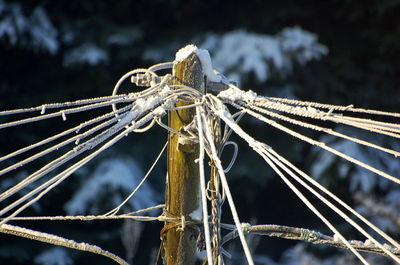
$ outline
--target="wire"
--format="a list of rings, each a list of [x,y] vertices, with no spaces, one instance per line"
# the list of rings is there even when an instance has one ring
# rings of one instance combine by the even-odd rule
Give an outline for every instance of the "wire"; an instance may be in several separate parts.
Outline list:
[[[231,160],[228,166],[224,170],[225,173],[228,173],[234,164],[236,160],[238,153],[238,146],[235,142],[231,141],[228,141],[223,145],[221,153],[222,155],[222,152],[226,146],[231,145],[234,147],[234,152]]]
[[[250,251],[243,233],[241,225],[233,199],[226,179],[225,174],[218,156],[213,140],[211,133],[208,127],[206,125],[205,130],[205,134],[209,144],[211,151],[213,160],[218,170],[222,185],[225,191],[233,218],[236,226],[238,230],[239,236],[247,261],[249,265],[255,265],[251,255]],[[206,122],[206,116],[202,115],[203,122]]]
[[[145,175],[137,186],[125,200],[115,208],[103,215],[107,216],[114,215],[119,211],[121,207],[125,204],[134,196],[137,191],[143,184],[151,173],[153,169],[159,160],[161,156],[165,150],[168,144],[168,140],[164,145],[162,149],[159,153],[157,157]]]
[[[213,265],[214,264],[212,255],[212,251],[210,234],[210,230],[208,220],[207,198],[206,191],[205,179],[204,166],[204,156],[205,144],[204,137],[203,133],[204,127],[203,121],[201,116],[201,112],[204,111],[200,106],[196,106],[196,119],[198,131],[199,145],[199,156],[198,161],[199,165],[200,185],[201,195],[201,199],[203,214],[203,224],[205,237],[207,257],[207,261],[209,265]],[[209,124],[204,124],[207,126]]]

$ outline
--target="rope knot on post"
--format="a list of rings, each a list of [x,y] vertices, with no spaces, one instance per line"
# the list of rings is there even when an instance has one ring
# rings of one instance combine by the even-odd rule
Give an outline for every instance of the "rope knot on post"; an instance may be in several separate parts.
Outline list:
[[[165,234],[166,233],[171,229],[175,229],[178,231],[185,231],[186,228],[190,229],[193,234],[193,236],[197,238],[201,234],[201,230],[199,226],[201,224],[198,220],[193,220],[190,216],[186,216],[182,215],[181,217],[175,216],[168,212],[164,209],[162,216],[166,217],[166,221],[165,222],[166,224],[160,232],[160,238],[162,239]]]

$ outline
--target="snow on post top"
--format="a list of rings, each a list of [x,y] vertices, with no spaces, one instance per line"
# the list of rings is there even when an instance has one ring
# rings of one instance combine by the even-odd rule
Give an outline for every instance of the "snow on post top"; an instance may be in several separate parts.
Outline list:
[[[192,44],[190,44],[182,48],[176,53],[175,62],[180,62],[189,56],[190,54],[195,53],[198,57],[202,65],[203,74],[208,78],[206,79],[212,82],[221,82],[221,76],[216,74],[216,73],[213,68],[210,56],[208,50],[196,48],[198,47]]]
[[[191,54],[193,53],[197,53],[198,48],[194,45],[192,44],[190,44],[182,48],[176,53],[175,62],[180,62],[185,59]]]

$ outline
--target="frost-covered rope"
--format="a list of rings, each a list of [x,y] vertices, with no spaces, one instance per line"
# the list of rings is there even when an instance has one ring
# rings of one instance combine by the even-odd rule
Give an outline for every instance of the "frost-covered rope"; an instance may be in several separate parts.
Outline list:
[[[114,128],[111,135],[106,134],[102,134],[102,139],[90,139],[91,143],[86,143],[88,147],[80,147],[77,151],[84,149],[88,150],[93,148],[117,132],[128,124],[133,123],[129,127],[112,139],[105,144],[99,149],[94,152],[75,164],[64,171],[38,187],[21,198],[15,202],[9,205],[0,211],[0,216],[35,194],[47,187],[46,189],[29,202],[22,206],[11,215],[1,222],[0,224],[7,222],[9,217],[11,218],[30,205],[42,197],[46,193],[51,189],[56,186],[60,183],[77,169],[89,161],[93,158],[98,154],[112,145],[126,135],[131,132],[140,127],[156,116],[154,113],[148,114],[142,118],[138,121],[134,122],[140,114],[129,112],[130,116],[126,117],[118,123],[111,128]],[[150,98],[148,103],[141,103],[144,105],[139,108],[151,109],[154,108],[154,104],[160,104],[159,100],[155,100]]]
[[[43,120],[56,117],[62,117],[64,121],[65,119],[66,121],[66,115],[82,112],[103,107],[109,106],[113,104],[120,103],[128,103],[133,101],[136,99],[128,98],[123,98],[119,99],[116,99],[97,103],[79,107],[61,110],[56,112],[33,117],[5,123],[0,124],[0,129],[8,128],[9,127],[18,126],[24,124]]]
[[[72,137],[61,142],[48,148],[25,159],[15,163],[12,165],[8,167],[1,170],[0,171],[0,176],[25,165],[43,156],[61,148],[73,142],[77,143],[78,145],[79,141],[91,135],[96,132],[109,126],[118,121],[118,118],[114,117],[112,117],[112,118],[92,128],[85,132]],[[0,195],[0,198],[2,198],[2,195]]]
[[[337,202],[347,210],[353,214],[363,222],[384,238],[393,245],[400,250],[400,244],[380,229],[370,222],[364,217],[343,201],[316,181],[311,177],[302,171],[272,149],[267,150],[270,154],[280,161],[289,168],[293,170],[298,174],[330,197]]]
[[[217,116],[218,116],[229,126],[241,137],[248,142],[248,143],[254,150],[260,154],[271,167],[282,179],[297,196],[305,203],[307,207],[311,210],[336,234],[337,234],[340,239],[364,264],[368,265],[369,263],[356,251],[340,233],[313,205],[284,175],[267,156],[260,151],[261,150],[265,149],[265,144],[260,144],[252,137],[243,131],[234,121],[227,110],[221,101],[218,105],[218,99],[214,98],[216,103],[213,110]],[[241,228],[237,228],[239,235],[241,231]]]
[[[400,117],[400,113],[391,112],[387,112],[383,111],[370,109],[356,108],[355,109],[353,105],[344,106],[328,104],[326,104],[315,102],[296,100],[284,98],[272,97],[268,97],[267,99],[278,102],[286,103],[299,106],[306,106],[317,108],[322,108],[326,109],[331,110],[331,109],[339,111],[346,111],[358,113],[363,113],[375,115],[389,116],[396,117]]]
[[[93,148],[105,140],[110,137],[124,128],[128,122],[126,119],[125,123],[121,122],[115,125],[110,129],[101,133],[101,134],[78,146],[66,153],[29,176],[29,177],[19,183],[20,185],[16,188],[10,189],[10,192],[5,192],[1,194],[3,199],[9,196],[11,192],[14,193],[22,188],[46,174],[52,170],[65,163],[78,155],[84,151],[89,150]],[[0,211],[0,216],[17,206],[34,195],[47,187],[49,187],[60,179],[63,173],[67,171],[68,169],[42,184],[23,196],[19,199],[13,203],[9,204]],[[75,164],[76,165],[83,161],[82,160]],[[93,142],[92,144],[89,142]]]
[[[126,261],[114,254],[105,250],[104,250],[97,246],[86,243],[79,243],[72,240],[68,239],[52,234],[41,232],[36,231],[29,229],[13,225],[3,224],[0,227],[0,232],[3,233],[43,242],[65,247],[93,253],[101,255],[113,260],[121,265],[129,265]]]
[[[117,82],[114,87],[112,91],[112,96],[118,95],[117,94],[119,89],[123,82],[130,77],[136,74],[144,73],[151,77],[152,78],[158,78],[158,75],[148,69],[135,69],[128,72],[121,77]],[[138,92],[133,94],[136,95],[145,96],[150,94],[154,92],[158,89],[159,85],[156,84],[152,85],[143,91]],[[117,110],[116,103],[111,105],[114,112],[118,111]]]
[[[286,184],[300,199],[315,215],[317,215],[320,220],[334,233],[361,262],[366,265],[370,265],[360,254],[335,227],[335,226],[322,215],[308,199],[293,185],[276,166],[268,157],[260,153],[260,154],[270,166],[281,178]]]
[[[119,215],[101,215],[69,216],[50,216],[18,217],[14,217],[10,220],[17,221],[84,221],[105,220],[109,220],[126,219],[138,221],[158,221],[162,222],[169,221],[176,221],[179,219],[169,217],[161,216],[155,217],[149,216],[135,215],[121,214]]]
[[[230,88],[218,94],[218,97],[223,99],[229,103],[234,103],[238,101],[243,101],[251,105],[259,106],[265,108],[283,112],[294,115],[326,121],[331,121],[336,123],[340,123],[366,130],[377,132],[399,138],[400,124],[386,122],[382,122],[368,119],[340,115],[332,112],[335,110],[339,110],[343,111],[352,107],[350,106],[344,107],[331,105],[331,108],[326,112],[310,106],[304,107],[290,105],[285,103],[272,101],[268,98],[262,97],[251,91],[243,91],[230,84]]]
[[[180,110],[185,109],[194,108],[198,106],[202,106],[204,104],[202,103],[196,103],[192,104],[179,106],[170,107],[166,110],[170,111],[175,110]]]
[[[172,69],[173,67],[173,62],[167,62],[163,63],[160,63],[152,66],[148,68],[149,71],[156,72],[161,70]]]
[[[220,241],[221,235],[220,229],[221,209],[223,202],[221,198],[220,189],[220,184],[218,170],[213,162],[211,168],[210,177],[208,182],[204,190],[207,198],[210,202],[211,208],[211,214],[209,218],[211,242],[212,256],[213,261],[212,265],[222,265],[223,263],[222,256],[219,254],[227,254],[229,257],[229,253],[226,253],[220,246]],[[218,118],[210,113],[207,106],[208,104],[203,96],[202,103],[203,101],[203,108],[199,111],[206,117],[206,123],[202,125],[202,129],[196,128],[197,134],[201,132],[204,138],[204,128],[205,126],[209,127],[212,133],[212,137],[215,144],[220,149],[222,144],[222,139],[220,127],[220,122]],[[207,153],[209,157],[212,157],[212,153],[209,145],[206,140],[204,143],[204,149]],[[218,155],[221,155],[221,150],[217,150]]]
[[[20,183],[17,187],[14,187],[10,190],[2,194],[2,198],[8,197],[11,190],[11,194],[12,193],[19,190],[23,187],[42,176],[50,171],[63,164],[84,151],[94,148],[95,146],[114,134],[125,125],[121,122],[110,129],[103,132],[97,136],[82,144],[76,147],[62,156],[31,175],[25,180]],[[10,209],[16,206],[20,203],[28,197],[26,196],[31,196],[33,191],[37,192],[44,188],[48,185],[54,181],[54,179],[52,179],[26,195],[15,202],[9,205],[0,212],[0,216],[6,212]],[[135,117],[135,111],[140,111],[143,113],[147,110],[152,109],[154,106],[144,102],[137,100],[137,106],[131,111],[125,115],[131,115],[131,119],[133,120],[132,114]],[[156,102],[150,97],[148,101],[152,102]],[[139,102],[141,102],[142,106],[138,106]],[[159,112],[155,114],[163,114]],[[125,117],[121,117],[121,119],[125,119]]]
[[[196,139],[191,138],[188,136],[182,133],[175,130],[171,127],[163,123],[160,118],[156,118],[155,120],[158,125],[163,128],[170,132],[171,132],[178,135],[184,139],[192,141],[192,140],[195,141]]]
[[[78,133],[80,130],[86,127],[106,119],[111,118],[114,114],[115,113],[111,112],[92,119],[84,122],[74,127],[52,136],[33,144],[20,149],[13,152],[4,156],[0,157],[0,162],[1,162],[28,151],[40,146],[51,142],[58,139],[59,138],[74,132]],[[119,114],[127,110],[133,106],[131,105],[125,107],[118,110]]]
[[[261,225],[250,225],[246,227],[246,231],[250,234],[265,236],[282,238],[292,240],[299,240],[310,243],[314,244],[327,245],[347,249],[347,247],[334,236],[328,236],[316,231],[302,228],[279,225],[267,224]],[[374,245],[371,241],[368,240],[364,241],[352,240],[348,242],[358,251],[379,254],[384,255],[385,253],[379,248]],[[224,244],[234,239],[238,236],[234,225],[227,224],[223,224],[224,228],[226,228],[233,231],[224,236],[222,243]],[[396,249],[386,245],[385,246],[386,249],[395,255],[400,256],[400,249]]]
[[[116,95],[114,96],[109,96],[99,97],[88,99],[79,100],[70,102],[56,103],[44,104],[39,106],[28,108],[15,109],[13,110],[0,111],[0,116],[10,115],[23,113],[40,111],[40,114],[45,114],[45,113],[47,109],[62,108],[77,106],[96,103],[119,99],[127,97],[127,95]]]
[[[274,127],[310,144],[315,145],[332,153],[364,168],[381,176],[399,184],[400,184],[400,180],[399,179],[358,160],[335,149],[328,146],[324,143],[315,140],[300,133],[294,131],[284,126],[273,120],[267,118],[250,110],[246,109],[245,112],[258,119]],[[256,96],[253,94],[236,89],[234,92],[235,93],[233,97],[225,93],[221,92],[219,96],[220,97],[228,101],[232,105],[241,110],[241,107],[235,103],[238,100],[247,101],[250,105],[249,101],[255,100]],[[219,104],[223,105],[222,103]]]
[[[45,220],[50,221],[84,221],[101,220],[124,219],[131,219],[139,221],[162,221],[160,222],[169,221],[177,221],[178,218],[167,217],[162,215],[156,217],[148,216],[137,215],[139,214],[146,213],[150,211],[157,210],[164,208],[166,204],[157,205],[142,209],[131,212],[125,214],[113,215],[105,216],[107,215],[88,215],[66,216],[31,216],[17,217],[13,217],[12,220],[19,221],[41,221]],[[5,218],[0,218],[1,220]]]
[[[0,194],[0,202],[31,183],[37,180],[52,170],[64,164],[75,157],[84,152],[94,147],[89,143],[100,143],[102,139],[107,138],[109,134],[110,136],[122,129],[122,126],[113,126],[97,135],[85,142],[78,145],[71,150],[65,153],[44,166],[21,181],[17,184]],[[19,164],[25,164],[32,161],[37,158],[43,155],[53,151],[77,139],[83,138],[109,125],[114,122],[109,120],[100,124],[81,134],[72,138],[73,139],[68,139],[55,146],[49,148],[33,156],[19,162]],[[15,168],[9,167],[0,171],[0,174],[4,174]],[[128,113],[124,113],[124,117],[128,115]],[[15,165],[16,168],[19,165]]]
[[[247,103],[258,106],[268,109],[271,109],[293,115],[325,121],[329,121],[340,124],[343,124],[361,129],[386,135],[397,138],[400,138],[400,124],[396,124],[392,123],[376,121],[374,120],[354,117],[346,116],[332,112],[333,109],[327,112],[316,109],[312,107],[303,107],[293,106],[281,103],[272,102],[268,101],[261,104],[260,101],[263,98],[259,96],[251,98],[247,97],[246,99],[240,99],[240,94],[244,95],[246,92],[237,89],[235,97],[229,97],[229,94],[223,92],[222,94],[228,101],[234,103],[238,100],[243,100]],[[251,101],[250,103],[249,98]]]
[[[37,188],[27,194],[15,202],[9,205],[0,211],[0,216],[12,209],[37,193],[40,192],[37,196],[21,206],[10,215],[1,221],[0,225],[7,222],[22,211],[37,201],[48,192],[63,181],[78,169],[84,165],[95,157],[100,153],[114,144],[131,132],[142,125],[140,122],[136,122],[120,133],[97,150],[84,158],[70,167],[60,173],[45,183],[41,185]],[[145,123],[149,120],[153,118],[152,115],[147,115],[142,119],[142,123]],[[44,190],[41,192],[39,191]]]
[[[371,228],[378,234],[387,240],[397,248],[400,250],[400,244],[380,229],[370,222],[364,217],[343,201],[312,178],[306,174],[284,158],[271,148],[266,151],[271,160],[277,161],[278,165],[292,176],[294,177],[294,179],[311,192],[332,209],[340,215],[349,223],[366,237],[383,250],[384,246],[383,246],[373,238],[363,229],[356,224],[352,220],[347,217],[342,216],[344,213],[329,202],[327,203],[325,202],[326,198],[320,198],[321,195],[313,189],[313,188],[297,177],[291,169],[330,197],[337,202],[347,210],[349,211],[366,224]],[[398,259],[397,262],[400,262]]]
[[[253,106],[246,104],[242,106],[243,110],[245,109],[249,110],[250,109],[267,115],[271,117],[277,118],[284,121],[300,126],[314,130],[319,131],[325,132],[325,133],[345,139],[349,140],[353,142],[385,152],[394,155],[395,157],[400,156],[400,152],[380,146],[358,138],[349,136],[345,134],[335,131],[329,128],[324,127],[309,123],[303,122],[283,115],[255,106]]]
[[[194,102],[201,99],[203,95],[199,91],[192,88],[188,86],[183,85],[179,84],[181,85],[168,85],[168,87],[177,92],[186,93],[187,95],[192,97],[192,100],[188,101],[190,102]],[[175,92],[174,93],[175,95]]]
[[[162,98],[163,94],[161,91],[160,94],[156,96],[152,96],[145,99],[138,99],[130,111],[125,113],[117,119],[118,123],[85,142],[77,146],[70,151],[49,163],[29,176],[18,184],[2,194],[0,194],[0,200],[4,200],[4,198],[8,197],[10,193],[14,193],[24,187],[28,184],[36,180],[49,172],[65,163],[85,151],[92,149],[99,144],[116,133],[129,123],[134,121],[154,108],[154,114],[149,115],[156,117],[165,113],[157,109],[160,108],[162,110],[161,103],[169,105],[172,102],[163,102]],[[82,134],[91,134],[97,128],[102,126],[101,124]],[[3,211],[0,211],[0,215],[2,215]],[[111,120],[115,120],[117,117],[115,117]],[[140,129],[140,126],[134,129]],[[144,119],[148,121],[152,119]],[[145,122],[140,124],[143,125]]]
[[[275,159],[267,152],[272,152],[271,148],[267,147],[263,144],[256,141],[250,136],[246,133],[238,126],[234,123],[232,118],[229,118],[229,113],[226,111],[221,111],[223,112],[217,110],[217,115],[220,114],[221,119],[225,121],[228,125],[232,126],[232,129],[249,143],[249,145],[267,161],[272,167],[271,163],[276,164],[287,172],[293,176],[293,173],[290,173],[290,170],[286,171],[287,168],[280,163],[279,160]],[[369,239],[379,246],[386,254],[391,256],[394,260],[398,261],[398,258],[394,256],[390,253],[385,251],[383,246],[378,242],[374,239],[359,226],[355,223],[347,216],[337,208],[316,192],[314,190],[313,194],[317,196],[321,200],[326,203],[331,207],[351,224],[367,237]],[[392,239],[386,235],[379,229],[377,229],[379,233],[387,239],[391,239],[390,242],[397,246],[399,245]],[[310,189],[309,185],[306,184],[300,180],[300,184],[305,184],[306,189]],[[323,191],[328,194],[328,192],[325,188]],[[278,173],[279,169],[278,171],[274,167],[274,171]],[[348,210],[352,207],[346,205]],[[280,173],[281,178],[282,177],[283,173]],[[344,202],[340,204],[344,206]],[[362,221],[366,220],[363,217]],[[329,193],[331,195],[335,196],[333,194]],[[353,209],[352,212],[356,212]]]
[[[198,131],[199,147],[199,155],[198,162],[199,166],[200,186],[201,198],[203,221],[204,233],[206,245],[207,259],[207,263],[210,265],[214,265],[212,251],[210,234],[210,230],[208,220],[207,196],[206,195],[205,175],[204,168],[204,153],[205,147],[203,129],[204,131],[204,125],[208,127],[208,124],[203,124],[203,121],[201,117],[201,112],[205,110],[198,105],[196,108],[196,122]]]
[[[243,233],[241,225],[236,209],[232,196],[230,192],[229,186],[227,182],[226,177],[216,150],[211,133],[208,127],[205,127],[205,135],[211,150],[211,157],[215,164],[218,170],[219,176],[221,180],[222,185],[225,191],[233,218],[238,230],[239,236],[247,261],[249,265],[254,265],[254,263],[250,251]],[[202,118],[204,123],[206,123],[206,118],[203,113]]]
[[[223,136],[221,141],[222,143],[226,143],[227,142],[229,138],[232,133],[232,130],[229,126],[225,125]],[[232,115],[233,119],[234,118],[236,123],[240,123],[239,122],[244,115],[245,113],[242,111],[240,111]],[[222,144],[220,152],[222,152],[222,150],[224,146]]]
[[[332,115],[329,119],[338,123],[342,123],[351,125],[354,124],[359,126],[363,126],[366,128],[371,128],[382,131],[387,132],[391,132],[396,134],[399,135],[400,131],[400,124],[385,122],[377,121],[369,119],[360,118],[348,116],[338,115]]]
[[[313,194],[326,205],[333,210],[357,230],[370,240],[376,245],[384,252],[394,260],[400,264],[400,259],[398,258],[389,251],[380,243],[361,227],[342,211],[334,205],[310,186],[301,179],[293,172],[275,157],[269,153],[269,150],[266,150],[264,153],[271,161],[294,179],[309,191]],[[379,230],[379,234],[385,233],[383,231]]]
[[[234,164],[236,160],[238,153],[238,145],[234,142],[232,141],[228,141],[224,144],[223,145],[221,153],[221,155],[223,151],[226,146],[231,145],[233,146],[234,150],[234,152],[231,160],[227,167],[224,170],[225,173],[228,173]]]
[[[224,264],[222,254],[229,257],[229,253],[221,247],[221,229],[220,224],[221,220],[222,206],[224,202],[225,193],[223,188],[222,191],[222,196],[220,190],[220,181],[217,167],[212,163],[211,168],[210,180],[207,185],[208,196],[211,203],[211,214],[212,236],[212,245],[213,249],[214,265],[220,265]],[[220,157],[222,153],[222,147],[226,142],[221,134],[221,123],[219,118],[214,115],[207,109],[209,120],[209,125],[212,129],[213,136],[215,144],[217,145],[219,149],[217,153]]]
[[[263,116],[253,112],[249,110],[244,110],[249,114],[254,117],[272,126],[293,136],[310,144],[317,146],[330,152],[344,159],[360,166],[385,178],[394,182],[400,185],[400,179],[397,178],[376,168],[369,165],[351,156],[345,154],[329,146],[322,142],[313,139],[286,127],[273,120],[267,118]],[[240,107],[237,105],[233,103],[232,104],[237,106],[240,110]]]
[[[133,132],[137,133],[141,133],[145,132],[149,130],[154,126],[156,122],[155,123],[155,118],[154,118],[148,122],[148,124],[140,128],[133,130]]]

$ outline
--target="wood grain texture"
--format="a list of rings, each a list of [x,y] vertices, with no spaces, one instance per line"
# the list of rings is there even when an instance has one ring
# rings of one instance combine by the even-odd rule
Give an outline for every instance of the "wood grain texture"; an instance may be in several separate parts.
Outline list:
[[[190,221],[189,214],[196,210],[199,206],[199,170],[198,165],[195,161],[199,155],[199,146],[195,143],[180,144],[178,141],[180,135],[169,133],[168,159],[167,163],[168,171],[166,189],[166,215],[179,218],[184,216],[186,221]],[[182,229],[181,223],[170,223],[165,224],[162,235],[164,264],[169,265],[188,265],[195,264],[196,256],[195,256],[198,233],[197,227],[193,225],[189,225]],[[174,63],[173,72],[175,79],[174,84],[183,84],[191,87],[204,93],[204,77],[200,61],[195,53],[192,53],[184,60]],[[191,109],[174,110],[169,113],[169,126],[175,130],[185,134],[183,128],[194,120],[195,109]],[[180,101],[175,105],[180,106],[189,104],[189,102]]]

